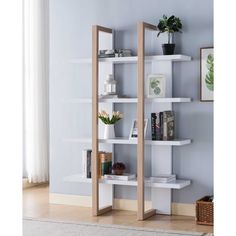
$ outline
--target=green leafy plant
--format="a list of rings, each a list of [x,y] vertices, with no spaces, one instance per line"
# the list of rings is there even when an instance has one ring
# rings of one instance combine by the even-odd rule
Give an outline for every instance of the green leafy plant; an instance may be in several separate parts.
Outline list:
[[[157,28],[159,31],[157,35],[158,38],[160,34],[166,32],[168,33],[168,44],[172,43],[171,42],[171,34],[176,32],[180,32],[181,34],[182,25],[181,20],[173,15],[168,18],[166,15],[163,15],[163,18],[160,19],[158,24],[157,27]]]
[[[207,87],[210,91],[213,91],[214,89],[214,58],[212,54],[209,54],[207,57],[207,63],[206,61],[208,71],[205,78],[205,82]]]
[[[118,121],[123,118],[123,115],[118,111],[114,111],[112,114],[111,119],[109,115],[106,111],[102,111],[98,113],[98,118],[105,124],[114,124]]]

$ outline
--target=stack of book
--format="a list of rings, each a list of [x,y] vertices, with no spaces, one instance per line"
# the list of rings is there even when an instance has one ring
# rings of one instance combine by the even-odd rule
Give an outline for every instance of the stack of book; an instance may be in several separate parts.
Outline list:
[[[102,151],[98,153],[98,176],[99,178],[103,178],[105,174],[111,174],[112,172],[111,167],[112,169],[112,153],[108,152],[104,152]],[[83,178],[91,178],[91,166],[92,154],[92,150],[90,149],[84,149],[82,152],[82,174]]]
[[[172,111],[162,111],[164,112],[155,113],[151,113],[151,126],[152,140],[173,140],[174,138],[174,130],[175,126],[174,117],[174,112]]]
[[[109,174],[105,174],[104,177],[104,179],[113,180],[119,180],[126,181],[131,180],[136,178],[136,174],[124,173],[121,175]]]
[[[112,172],[112,153],[108,152],[99,152],[98,155],[98,177],[100,178],[104,178],[104,175],[109,174],[113,173]]]
[[[161,174],[163,175],[158,175],[150,177],[151,182],[156,183],[166,183],[171,182],[176,180],[176,175],[168,174]]]

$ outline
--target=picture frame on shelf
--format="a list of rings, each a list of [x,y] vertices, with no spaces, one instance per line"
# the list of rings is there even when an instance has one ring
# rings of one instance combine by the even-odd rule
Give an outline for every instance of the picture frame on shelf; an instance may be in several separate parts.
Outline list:
[[[132,122],[131,131],[130,129],[129,139],[137,139],[138,137],[138,132],[137,119],[133,119]],[[145,138],[148,124],[148,119],[144,119],[144,136]]]
[[[205,102],[213,102],[214,100],[214,48],[212,47],[202,47],[204,48],[200,48],[200,101]]]
[[[147,97],[150,98],[158,98],[165,97],[166,95],[166,79],[165,75],[161,74],[149,74],[147,80]]]

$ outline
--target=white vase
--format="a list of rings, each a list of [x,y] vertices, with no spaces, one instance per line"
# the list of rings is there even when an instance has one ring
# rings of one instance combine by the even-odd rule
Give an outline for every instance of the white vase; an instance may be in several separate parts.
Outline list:
[[[104,139],[111,139],[115,138],[114,124],[105,124],[104,135]]]

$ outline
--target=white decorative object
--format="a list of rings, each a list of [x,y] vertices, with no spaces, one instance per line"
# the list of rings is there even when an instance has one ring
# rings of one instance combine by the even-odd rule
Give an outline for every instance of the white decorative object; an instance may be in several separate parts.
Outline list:
[[[105,95],[116,95],[116,83],[117,83],[112,74],[109,74],[107,77],[107,78],[104,84],[104,89]]]
[[[114,139],[115,137],[114,124],[105,124],[104,135],[104,139]]]
[[[147,86],[148,90],[147,93],[147,97],[155,98],[156,97],[165,97],[166,91],[166,80],[164,75],[162,74],[152,74],[148,76]]]
[[[138,128],[137,121],[135,118],[132,122],[132,126],[130,132],[129,139],[137,139],[138,135]],[[144,122],[144,138],[146,135],[147,126],[148,122],[148,119],[145,119]]]

